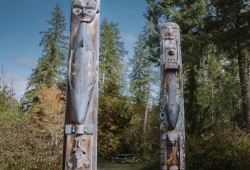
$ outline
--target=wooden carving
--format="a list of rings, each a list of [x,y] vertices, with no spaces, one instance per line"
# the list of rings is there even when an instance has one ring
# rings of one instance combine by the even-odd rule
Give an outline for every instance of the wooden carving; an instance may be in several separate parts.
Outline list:
[[[68,170],[97,170],[97,110],[98,106],[97,99],[98,78],[99,34],[99,18],[100,0],[72,0],[70,38],[70,42],[68,64],[68,72],[67,95],[65,123],[64,148],[63,163],[63,169]]]
[[[168,22],[160,26],[161,34],[161,54],[160,58],[161,68],[161,111],[160,109],[161,125],[160,127],[161,131],[161,164],[162,170],[185,170],[185,139],[184,116],[184,103],[183,96],[182,73],[182,60],[180,46],[180,32],[179,27],[176,23]]]

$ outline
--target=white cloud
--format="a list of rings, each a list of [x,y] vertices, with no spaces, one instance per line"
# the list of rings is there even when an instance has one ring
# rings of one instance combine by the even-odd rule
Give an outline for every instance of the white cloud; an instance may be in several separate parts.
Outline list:
[[[15,64],[25,66],[33,67],[34,66],[36,62],[30,58],[18,57],[16,57],[12,59],[12,63]]]

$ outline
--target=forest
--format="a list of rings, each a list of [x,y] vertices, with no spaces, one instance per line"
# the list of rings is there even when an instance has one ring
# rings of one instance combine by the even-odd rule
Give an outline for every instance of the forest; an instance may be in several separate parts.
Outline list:
[[[183,61],[183,73],[186,141],[185,152],[186,166],[187,170],[247,170],[250,166],[250,45],[250,0],[182,0],[178,1],[170,0],[147,0],[147,7],[144,13],[145,25],[134,46],[134,55],[129,59],[125,58],[127,53],[119,31],[119,23],[115,23],[107,19],[103,19],[100,26],[99,84],[98,129],[98,162],[110,161],[114,154],[121,153],[129,153],[136,156],[136,163],[141,165],[141,170],[155,170],[160,169],[160,65],[159,61],[160,53],[160,36],[159,23],[174,22],[180,26],[181,38],[181,49]],[[4,78],[5,74],[3,65],[0,75],[0,169],[61,169],[62,161],[67,71],[69,35],[64,34],[67,27],[64,14],[59,5],[55,6],[48,21],[49,29],[40,32],[43,36],[39,44],[43,50],[39,59],[28,80],[26,91],[19,103],[15,98],[13,88],[7,85]]]

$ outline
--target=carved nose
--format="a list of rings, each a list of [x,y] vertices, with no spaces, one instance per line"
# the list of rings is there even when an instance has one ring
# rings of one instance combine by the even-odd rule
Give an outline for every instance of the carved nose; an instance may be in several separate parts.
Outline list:
[[[175,104],[174,103],[170,103],[170,107],[173,108],[175,107]]]
[[[168,54],[171,56],[173,56],[175,54],[174,51],[170,50]]]
[[[171,27],[168,27],[167,29],[167,33],[168,35],[172,35],[172,31]]]

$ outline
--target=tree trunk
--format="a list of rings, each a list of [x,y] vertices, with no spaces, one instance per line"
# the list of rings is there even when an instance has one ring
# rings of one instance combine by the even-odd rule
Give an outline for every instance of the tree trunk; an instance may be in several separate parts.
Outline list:
[[[147,94],[147,98],[145,111],[144,116],[143,132],[145,135],[146,131],[146,128],[148,116],[149,103],[150,91],[150,90],[149,83],[147,89],[148,87],[147,91],[148,89]]]
[[[237,51],[238,58],[239,74],[240,79],[241,95],[243,111],[245,119],[246,127],[248,130],[250,127],[250,101],[249,84],[248,75],[247,70],[248,72],[247,64],[247,60],[245,55],[244,55],[242,50],[238,44]]]
[[[146,131],[147,120],[148,114],[148,109],[149,107],[147,102],[146,107],[146,109],[144,115],[144,119],[143,128],[143,132],[145,135]]]

